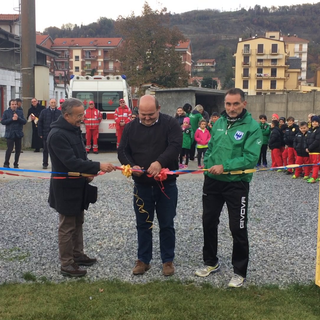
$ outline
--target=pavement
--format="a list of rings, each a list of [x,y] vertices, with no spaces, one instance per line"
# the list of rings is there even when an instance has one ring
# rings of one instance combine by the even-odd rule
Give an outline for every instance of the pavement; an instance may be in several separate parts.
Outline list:
[[[19,163],[19,169],[13,169],[14,154],[11,155],[10,162],[10,166],[12,170],[8,170],[2,167],[5,156],[5,150],[0,150],[0,181],[4,180],[21,179],[25,179],[26,176],[31,177],[42,177],[46,178],[50,176],[51,165],[49,159],[49,165],[47,170],[42,170],[42,152],[36,152],[24,150],[23,151],[20,156]],[[111,163],[116,166],[121,166],[118,160],[116,151],[112,151],[110,152],[100,152],[97,154],[89,153],[88,158],[93,161],[103,162],[107,162]],[[180,175],[179,179],[203,179],[203,174],[186,174]],[[118,178],[122,176],[121,172],[117,170],[115,171],[101,176],[98,178],[105,178],[110,177]],[[189,161],[189,169],[193,170],[197,170],[197,161],[196,159],[193,161]],[[36,170],[41,172],[26,172],[23,170]],[[16,175],[11,175],[6,173],[13,173]]]

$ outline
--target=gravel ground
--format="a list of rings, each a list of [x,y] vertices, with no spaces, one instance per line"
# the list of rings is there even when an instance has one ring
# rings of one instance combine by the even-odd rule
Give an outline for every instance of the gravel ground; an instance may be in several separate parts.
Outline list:
[[[255,174],[251,183],[249,219],[250,260],[248,272],[247,285],[275,284],[281,286],[285,286],[291,283],[309,283],[314,281],[317,238],[318,198],[318,184],[309,184],[301,179],[293,181],[290,175],[268,171]],[[34,274],[38,280],[45,279],[56,282],[75,281],[60,275],[57,240],[58,215],[47,203],[49,180],[26,179],[8,180],[4,179],[0,181],[1,213],[0,228],[0,283],[11,282],[25,282],[23,275],[28,272]],[[151,281],[169,279],[163,277],[159,249],[158,226],[156,221],[154,228],[154,251],[151,269],[144,276],[132,276],[132,270],[136,256],[137,247],[135,221],[132,206],[132,182],[120,174],[116,177],[108,178],[108,175],[96,178],[93,183],[99,187],[99,198],[96,204],[92,205],[86,214],[84,232],[86,253],[97,258],[99,262],[88,269],[87,279],[91,281],[102,279],[117,279],[133,283],[143,283]],[[185,282],[209,283],[217,287],[225,287],[232,275],[231,256],[232,240],[228,227],[227,210],[223,209],[219,230],[219,245],[218,252],[221,264],[221,271],[206,278],[194,277],[194,270],[202,266],[202,239],[201,210],[202,178],[194,178],[178,180],[179,200],[175,222],[176,230],[176,241],[175,275],[171,278]]]

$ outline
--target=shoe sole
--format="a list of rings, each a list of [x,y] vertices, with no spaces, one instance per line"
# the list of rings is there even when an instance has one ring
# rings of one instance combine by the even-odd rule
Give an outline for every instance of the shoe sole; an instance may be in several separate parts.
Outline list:
[[[93,265],[98,261],[94,262],[87,263],[83,262],[78,262],[74,260],[75,263],[80,266],[91,266]]]
[[[74,274],[64,271],[61,270],[61,274],[64,276],[71,277],[82,277],[86,275],[86,273],[80,274]]]

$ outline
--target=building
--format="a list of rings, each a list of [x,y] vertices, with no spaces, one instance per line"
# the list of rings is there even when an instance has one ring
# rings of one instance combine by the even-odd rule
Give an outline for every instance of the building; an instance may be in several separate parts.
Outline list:
[[[215,59],[201,59],[197,60],[193,67],[193,72],[194,74],[201,73],[213,73],[215,70],[216,63]]]
[[[189,78],[190,79],[191,78],[192,62],[192,49],[191,42],[190,40],[186,40],[186,41],[178,43],[175,48],[175,51],[179,52],[181,56],[182,62],[185,66],[185,70],[188,72]]]
[[[244,40],[240,38],[237,46],[237,50],[234,55],[235,61],[235,87],[241,88],[250,95],[271,94],[283,93],[287,91],[286,82],[288,65],[287,63],[288,55],[285,50],[285,44],[283,39],[275,39],[263,37],[252,37],[252,38]]]
[[[280,32],[266,32],[266,37],[269,38],[278,39],[282,38],[285,43],[285,49],[289,57],[296,57],[301,59],[301,69],[299,75],[299,80],[300,80],[302,84],[306,84],[307,74],[307,63],[308,45],[309,41],[298,37],[295,33],[292,37],[289,33],[287,36],[282,35],[281,37]]]
[[[95,74],[102,75],[107,75],[119,72],[120,66],[120,62],[116,59],[112,57],[112,51],[118,47],[122,43],[122,38],[56,38],[53,43],[51,49],[57,52],[59,56],[56,60],[56,71],[61,71],[66,72],[69,76],[74,75],[91,75]]]
[[[9,33],[17,35],[20,35],[20,15],[18,14],[0,14],[0,28],[8,32]]]

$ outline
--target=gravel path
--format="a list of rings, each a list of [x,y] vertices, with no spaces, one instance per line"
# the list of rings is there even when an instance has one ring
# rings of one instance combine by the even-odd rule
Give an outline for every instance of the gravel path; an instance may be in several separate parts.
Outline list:
[[[309,283],[314,281],[315,271],[318,207],[318,184],[309,184],[301,179],[293,181],[288,174],[267,171],[254,174],[254,178],[251,183],[249,221],[250,259],[247,284],[274,284],[285,286],[290,283]],[[49,180],[27,179],[16,180],[0,180],[1,205],[0,210],[0,284],[7,282],[25,282],[22,275],[30,271],[39,281],[44,277],[53,282],[74,281],[59,274],[57,236],[58,214],[47,205]],[[133,283],[143,283],[155,280],[164,280],[161,271],[162,266],[159,251],[158,226],[156,221],[154,228],[154,256],[151,269],[144,276],[132,276],[132,269],[136,256],[137,247],[135,221],[132,206],[132,182],[120,174],[111,178],[106,175],[95,179],[93,183],[99,187],[99,198],[97,203],[91,206],[86,214],[84,231],[86,254],[97,257],[99,262],[88,269],[87,279],[91,281],[102,279],[117,279]],[[178,180],[179,196],[177,215],[175,221],[177,242],[175,264],[177,273],[171,278],[196,283],[210,283],[217,287],[225,287],[232,275],[231,256],[232,239],[228,228],[227,213],[225,207],[222,214],[219,231],[219,245],[218,252],[222,266],[221,271],[204,279],[194,276],[194,270],[202,266],[202,229],[201,220],[202,206],[201,202],[202,180],[198,177]]]

